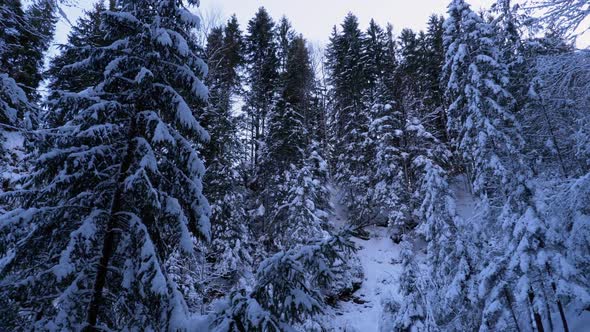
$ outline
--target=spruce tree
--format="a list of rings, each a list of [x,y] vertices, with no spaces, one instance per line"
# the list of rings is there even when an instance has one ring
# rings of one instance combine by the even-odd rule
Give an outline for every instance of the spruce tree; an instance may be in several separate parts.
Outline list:
[[[340,200],[349,211],[349,219],[351,223],[358,225],[365,225],[371,222],[373,218],[373,208],[371,200],[372,193],[370,172],[366,166],[371,161],[374,151],[369,133],[370,117],[369,111],[364,102],[364,94],[368,83],[363,61],[363,33],[359,30],[357,18],[352,14],[348,14],[342,25],[342,31],[338,32],[335,27],[328,46],[326,57],[326,66],[330,73],[329,82],[333,88],[331,111],[332,151],[332,164],[335,183],[340,187],[341,196]]]
[[[316,111],[312,104],[312,94],[314,77],[305,40],[300,36],[293,39],[289,48],[286,70],[282,76],[282,93],[269,119],[268,162],[264,169],[271,171],[271,183],[267,188],[269,192],[266,196],[270,198],[273,213],[271,217],[272,235],[279,248],[285,248],[314,239],[322,239],[324,230],[327,226],[328,193],[326,187],[326,166],[313,138],[317,136],[312,121],[317,118]]]
[[[247,73],[247,83],[250,89],[246,96],[246,109],[249,116],[249,123],[250,160],[252,164],[254,175],[262,157],[261,149],[267,130],[267,118],[274,101],[278,76],[278,67],[277,48],[274,29],[275,24],[267,11],[262,6],[249,22],[245,42],[245,54]]]
[[[444,90],[441,86],[441,77],[445,54],[443,42],[444,24],[444,17],[433,15],[428,18],[426,34],[424,40],[425,46],[425,50],[423,66],[423,72],[425,83],[424,85],[425,111],[429,115],[426,120],[428,129],[440,140],[444,143],[448,142],[446,127],[446,114],[444,104]]]
[[[403,272],[399,279],[400,292],[403,298],[402,304],[398,307],[392,327],[394,331],[426,331],[433,330],[434,324],[428,320],[432,319],[429,315],[429,305],[424,293],[424,276],[420,275],[418,263],[413,255],[412,245],[407,239],[402,243],[401,257]]]
[[[211,205],[212,242],[206,259],[212,263],[211,280],[207,292],[221,294],[227,292],[243,278],[248,278],[251,273],[252,258],[250,256],[250,232],[246,210],[246,190],[242,181],[239,165],[239,155],[242,148],[238,135],[238,121],[232,109],[236,95],[240,88],[241,78],[238,73],[243,63],[243,41],[236,16],[232,16],[225,27],[213,28],[209,34],[205,52],[210,69],[206,81],[210,91],[209,103],[201,118],[203,125],[214,139],[204,145],[203,154],[207,169],[204,179],[205,186],[204,193]]]
[[[103,2],[97,2],[92,9],[86,12],[83,16],[79,18],[68,36],[68,43],[58,46],[60,53],[50,61],[50,65],[47,71],[48,81],[48,86],[50,91],[49,104],[50,112],[46,112],[42,120],[50,126],[57,126],[64,121],[62,117],[63,112],[68,110],[52,106],[52,101],[58,100],[60,91],[80,92],[90,86],[99,84],[103,77],[101,66],[87,66],[83,63],[88,59],[96,48],[108,46],[115,41],[115,37],[110,37],[103,33],[101,29],[104,19],[103,12],[107,10]]]
[[[105,46],[95,45],[89,46],[87,59],[75,65],[103,75],[99,82],[91,82],[81,91],[59,91],[52,101],[56,108],[64,110],[55,128],[60,135],[50,136],[51,144],[39,157],[31,177],[22,191],[14,192],[22,198],[22,207],[2,215],[2,256],[10,256],[1,269],[0,289],[6,306],[2,306],[3,315],[18,311],[19,326],[29,329],[186,329],[190,313],[187,303],[196,286],[189,280],[179,277],[179,271],[195,269],[193,245],[197,238],[210,239],[208,204],[202,193],[204,167],[193,142],[208,140],[209,136],[195,118],[197,110],[188,107],[202,102],[208,94],[201,80],[207,68],[189,43],[190,31],[198,25],[198,19],[187,10],[183,2],[143,0],[138,3],[134,1],[119,1],[116,11],[102,11],[103,34],[114,41]]]
[[[292,41],[296,37],[291,25],[291,24],[287,18],[288,17],[282,16],[276,27],[277,49],[277,56],[279,63],[279,71],[283,74],[287,69],[287,63],[289,55],[290,46]]]
[[[224,305],[220,305],[215,313],[211,328],[214,332],[255,331],[294,331],[309,319],[323,312],[326,308],[324,290],[330,287],[343,272],[343,255],[353,250],[353,244],[346,233],[335,235],[319,241],[313,241],[308,244],[295,247],[289,250],[279,252],[261,262],[256,275],[257,282],[250,290],[242,289],[234,291]]]
[[[546,290],[552,279],[556,279],[572,288],[576,288],[579,282],[564,270],[558,267],[564,259],[563,241],[551,237],[549,219],[542,213],[538,189],[531,180],[531,173],[523,158],[523,140],[519,133],[519,126],[513,113],[515,102],[508,89],[509,81],[508,67],[502,58],[494,28],[471,10],[463,1],[457,0],[451,3],[445,32],[447,92],[451,102],[449,109],[449,130],[455,137],[455,143],[471,176],[474,190],[481,199],[481,205],[484,210],[481,227],[475,229],[478,238],[482,239],[482,251],[475,254],[478,261],[478,295],[482,302],[483,312],[480,330],[511,329],[542,329],[544,324],[543,317],[550,315],[544,303],[551,301]],[[520,317],[533,317],[532,322]]]
[[[36,31],[30,16],[25,14],[20,0],[10,0],[0,4],[0,153],[1,191],[9,191],[13,186],[14,179],[19,177],[18,165],[23,156],[15,150],[23,142],[24,135],[23,130],[33,129],[37,122],[37,108],[32,101],[31,97],[36,96],[40,68],[39,63],[34,59],[41,59],[46,49],[37,44],[43,37],[40,32]],[[6,202],[1,202],[0,206],[4,206]]]
[[[37,88],[42,78],[43,62],[45,54],[50,45],[57,20],[56,13],[58,3],[54,0],[37,0],[32,2],[28,8],[24,10],[20,0],[11,0],[2,5],[2,33],[0,45],[0,64],[5,72],[21,85],[30,100],[38,99]]]

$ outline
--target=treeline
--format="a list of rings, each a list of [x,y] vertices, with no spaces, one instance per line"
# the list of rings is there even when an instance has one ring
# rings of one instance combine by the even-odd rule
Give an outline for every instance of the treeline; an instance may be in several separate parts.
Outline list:
[[[196,37],[200,20],[188,10],[197,1],[125,0],[98,3],[78,21],[46,71],[42,64],[54,30],[59,4],[53,0],[38,0],[24,10],[19,0],[0,5],[3,29],[0,33],[0,123],[2,188],[0,206],[0,326],[7,329],[130,329],[244,331],[323,330],[331,325],[320,316],[329,301],[356,288],[363,278],[349,235],[365,236],[365,225],[389,226],[393,239],[402,243],[401,303],[392,300],[383,307],[382,330],[536,330],[568,324],[566,315],[590,308],[589,276],[590,128],[588,86],[590,53],[573,47],[572,32],[586,16],[583,3],[570,0],[533,2],[548,11],[544,21],[535,19],[506,0],[499,0],[488,12],[476,13],[462,0],[452,0],[446,17],[431,15],[424,31],[403,30],[399,34],[372,21],[365,30],[351,13],[333,31],[324,53],[313,50],[284,17],[276,23],[262,7],[242,30],[235,16],[207,32],[205,46]],[[478,213],[466,221],[457,207],[454,183],[465,178]],[[547,29],[542,22],[564,22],[565,29]],[[45,99],[38,92],[42,79],[48,84]],[[348,218],[339,226],[336,215]]]

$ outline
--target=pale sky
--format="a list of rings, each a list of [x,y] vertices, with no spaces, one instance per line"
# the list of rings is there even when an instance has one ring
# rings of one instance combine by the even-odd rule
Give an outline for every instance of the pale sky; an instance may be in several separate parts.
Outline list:
[[[341,23],[348,12],[353,12],[359,17],[361,28],[365,29],[370,19],[374,18],[380,24],[392,23],[397,33],[403,28],[423,29],[429,15],[433,13],[444,14],[449,0],[201,0],[200,10],[204,16],[215,14],[224,22],[228,18],[235,13],[239,19],[242,30],[246,29],[247,23],[254,15],[259,7],[264,6],[277,21],[283,15],[288,17],[296,31],[303,34],[305,38],[314,43],[327,41],[329,37],[333,26]],[[64,9],[69,19],[73,25],[84,9],[90,9],[95,0],[78,0],[76,5]],[[70,26],[62,18],[58,24],[56,35],[56,43],[65,43]],[[472,8],[477,9],[488,6],[495,0],[471,0]]]
[[[446,7],[451,0],[201,0],[201,7],[198,9],[204,17],[215,16],[220,23],[224,23],[234,12],[239,19],[242,31],[246,29],[248,21],[252,18],[259,7],[264,6],[277,21],[283,15],[287,16],[296,31],[302,34],[310,42],[314,44],[325,44],[328,40],[334,25],[340,25],[348,12],[352,12],[358,17],[363,31],[367,27],[369,20],[373,18],[383,26],[388,23],[393,24],[395,33],[399,33],[403,28],[411,28],[415,30],[424,29],[428,18],[432,14],[446,14]],[[74,5],[64,10],[70,22],[74,24],[84,9],[90,9],[96,0],[73,0]],[[70,26],[63,17],[58,23],[55,40],[56,44],[66,43]],[[487,8],[496,0],[470,0],[473,10]],[[590,32],[578,40],[578,47],[588,47],[590,43]]]
[[[396,32],[404,28],[411,28],[417,30],[424,29],[428,18],[432,13],[445,14],[449,0],[216,0],[201,0],[201,10],[205,16],[215,13],[220,13],[226,18],[235,13],[239,19],[242,29],[245,30],[249,19],[253,17],[258,8],[262,6],[277,20],[284,15],[291,21],[295,30],[300,33],[311,42],[327,42],[334,25],[340,25],[348,12],[352,12],[358,17],[363,31],[372,17],[381,25],[392,23]],[[483,7],[488,8],[495,0],[470,0],[473,9],[478,10]]]

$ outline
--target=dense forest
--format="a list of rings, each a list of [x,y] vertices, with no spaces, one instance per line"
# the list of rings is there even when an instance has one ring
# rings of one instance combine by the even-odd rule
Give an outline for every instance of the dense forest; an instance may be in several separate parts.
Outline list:
[[[277,20],[262,7],[243,27],[235,15],[221,24],[205,25],[196,13],[199,0],[100,0],[73,24],[66,44],[50,55],[56,26],[67,0],[0,0],[0,331],[372,331],[582,331],[590,326],[590,50],[577,48],[576,39],[589,29],[590,5],[587,0],[498,0],[487,10],[476,11],[464,0],[449,0],[447,12],[430,15],[424,31],[399,30],[372,21],[364,28],[352,12],[335,25],[326,48],[312,47],[285,17]]]

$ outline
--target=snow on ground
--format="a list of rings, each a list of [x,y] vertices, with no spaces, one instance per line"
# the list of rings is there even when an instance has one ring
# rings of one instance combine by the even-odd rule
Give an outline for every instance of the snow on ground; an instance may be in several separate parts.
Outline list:
[[[398,297],[398,278],[401,273],[401,265],[397,263],[399,252],[399,246],[393,243],[388,234],[386,228],[380,227],[366,227],[372,237],[368,240],[353,238],[358,248],[357,254],[363,267],[364,279],[361,288],[355,292],[348,301],[341,301],[333,310],[335,331],[360,332],[369,332],[378,331],[382,311],[381,298]]]
[[[360,260],[363,269],[364,277],[361,287],[348,298],[340,302],[328,312],[332,322],[333,331],[360,332],[373,332],[378,331],[382,309],[381,298],[398,298],[398,279],[402,269],[401,265],[397,263],[400,249],[390,238],[386,227],[371,226],[364,229],[370,233],[370,240],[364,240],[355,237],[351,238],[358,248],[357,255]],[[338,226],[344,226],[348,223],[346,209],[338,203],[337,195],[332,192],[332,205],[335,216],[334,223]]]

